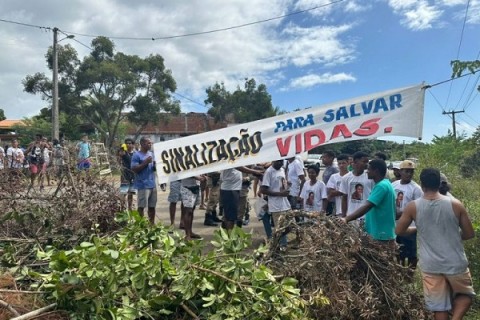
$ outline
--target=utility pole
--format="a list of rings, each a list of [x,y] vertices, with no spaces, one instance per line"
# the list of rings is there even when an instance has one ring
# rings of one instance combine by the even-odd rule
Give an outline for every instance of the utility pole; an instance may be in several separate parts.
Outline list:
[[[458,113],[462,113],[465,111],[463,110],[461,111],[448,111],[450,112],[443,111],[442,115],[443,114],[444,115],[448,114],[452,116],[452,120],[453,132],[454,138],[456,141],[456,129],[455,114]]]
[[[52,106],[52,139],[59,139],[59,118],[58,95],[58,59],[57,44],[58,28],[54,27],[53,30],[53,67],[52,65],[53,73],[53,83]]]

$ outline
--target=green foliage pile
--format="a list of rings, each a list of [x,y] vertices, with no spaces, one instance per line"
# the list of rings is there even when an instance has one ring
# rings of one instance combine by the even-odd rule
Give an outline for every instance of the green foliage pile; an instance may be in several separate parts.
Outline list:
[[[290,278],[277,278],[266,266],[256,264],[251,254],[246,255],[244,250],[251,245],[249,235],[237,228],[228,235],[223,229],[215,232],[214,244],[215,250],[206,255],[202,255],[202,242],[183,242],[176,233],[171,234],[169,229],[161,225],[152,226],[137,214],[124,213],[117,217],[118,222],[127,224],[124,229],[112,236],[105,237],[95,236],[71,250],[59,250],[52,248],[44,252],[39,251],[38,258],[49,262],[48,273],[30,272],[29,276],[39,280],[38,289],[48,291],[48,297],[57,303],[58,307],[68,311],[71,319],[137,319],[143,317],[149,319],[181,319],[186,318],[211,319],[308,319],[306,307],[309,303],[300,297],[300,290],[296,288],[297,280]]]

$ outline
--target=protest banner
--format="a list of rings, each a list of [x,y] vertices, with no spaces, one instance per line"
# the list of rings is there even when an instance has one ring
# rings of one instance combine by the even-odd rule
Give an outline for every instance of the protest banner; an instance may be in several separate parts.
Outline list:
[[[424,91],[423,84],[386,91],[311,108],[199,134],[167,141],[155,143],[154,148],[159,184],[192,176],[234,167],[256,164],[291,157],[305,152],[322,145],[356,140],[390,136],[403,136],[421,139],[423,124],[424,102]]]

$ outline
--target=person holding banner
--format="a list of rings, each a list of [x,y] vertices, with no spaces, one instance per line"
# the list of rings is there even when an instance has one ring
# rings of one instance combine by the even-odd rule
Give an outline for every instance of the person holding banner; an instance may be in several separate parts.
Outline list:
[[[224,216],[223,217],[223,227],[228,230],[232,229],[236,224],[239,206],[240,196],[240,192],[242,188],[243,178],[242,172],[244,173],[256,175],[261,175],[263,172],[245,167],[239,167],[223,170],[220,177],[221,182],[220,191],[220,198],[223,205]]]
[[[288,189],[285,173],[283,166],[283,160],[273,161],[271,166],[266,170],[262,182],[260,192],[264,195],[268,195],[268,209],[274,220],[274,225],[276,229],[280,229],[280,219],[284,216],[287,211],[292,210],[287,198],[290,192]],[[286,233],[281,235],[280,244],[280,251],[286,251],[287,241]]]
[[[287,159],[288,160],[287,171],[287,179],[289,187],[290,195],[289,193],[288,199],[290,203],[292,209],[299,209],[301,203],[299,197],[301,191],[306,180],[305,177],[304,166],[300,159],[299,161],[296,157],[292,157]]]

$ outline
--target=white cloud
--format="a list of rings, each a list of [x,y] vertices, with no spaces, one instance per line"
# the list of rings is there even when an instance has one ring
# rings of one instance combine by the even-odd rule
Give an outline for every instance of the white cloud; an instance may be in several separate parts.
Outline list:
[[[285,51],[285,56],[287,60],[297,66],[305,66],[313,63],[329,65],[330,66],[346,63],[352,61],[355,57],[354,45],[346,41],[342,41],[340,37],[343,34],[348,32],[352,27],[352,25],[343,25],[339,26],[315,26],[308,28],[304,28],[297,26],[290,26],[283,31],[290,40],[284,43]]]
[[[424,0],[389,0],[389,5],[393,8],[394,12],[404,17],[401,21],[401,23],[411,30],[419,30],[430,29],[439,19],[444,12],[438,6],[434,5],[429,5],[428,1]]]
[[[412,30],[420,30],[432,28],[434,23],[439,19],[443,12],[442,10],[437,9],[437,7],[426,4],[428,3],[420,2],[415,8],[408,10],[404,13],[405,17],[402,21],[404,23]]]
[[[345,6],[344,10],[347,12],[357,13],[360,12],[364,11],[370,8],[370,6],[368,5],[363,5],[361,4],[357,1],[348,1]]]
[[[464,0],[439,0],[438,3],[445,6],[455,6],[460,5],[464,6],[466,5],[466,1]]]
[[[284,88],[284,92],[290,89],[304,88],[308,88],[322,84],[326,84],[346,82],[346,81],[355,82],[356,78],[350,74],[344,73],[339,73],[335,74],[329,73],[325,73],[319,75],[315,74],[311,74],[296,78],[292,79],[289,84],[288,87]]]

